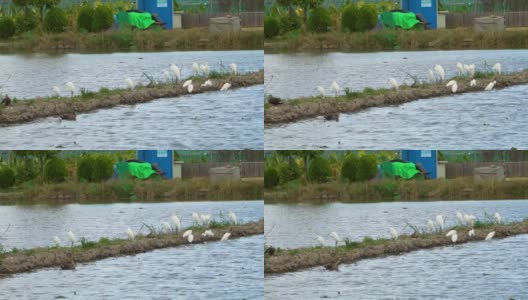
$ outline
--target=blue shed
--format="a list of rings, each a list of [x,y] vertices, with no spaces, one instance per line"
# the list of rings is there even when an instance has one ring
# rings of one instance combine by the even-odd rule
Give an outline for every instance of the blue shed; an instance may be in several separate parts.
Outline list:
[[[166,23],[166,29],[173,29],[173,0],[137,0],[137,4],[138,10],[145,11],[150,13],[154,13],[158,14],[161,19]]]
[[[416,14],[421,14],[426,20],[429,24],[430,28],[437,29],[438,0],[402,0],[402,10],[410,11]]]
[[[417,164],[421,164],[424,169],[428,172],[431,179],[437,179],[437,150],[402,150],[401,155],[402,153],[402,159]]]
[[[164,172],[167,179],[173,179],[174,174],[173,171],[173,150],[137,150],[137,159],[143,161],[148,162],[152,164],[157,163],[161,170]]]

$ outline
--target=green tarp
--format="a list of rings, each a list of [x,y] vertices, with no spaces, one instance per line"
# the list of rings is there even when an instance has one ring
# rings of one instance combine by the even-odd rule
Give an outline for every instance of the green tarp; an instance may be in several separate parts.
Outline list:
[[[152,168],[152,164],[145,162],[120,162],[116,165],[118,177],[122,179],[134,177],[140,179],[147,179],[156,172]]]
[[[411,179],[415,177],[416,175],[420,173],[416,168],[415,164],[410,162],[404,163],[406,162],[383,162],[381,166],[383,177],[390,178],[396,178]]]
[[[117,21],[120,28],[130,26],[135,27],[139,29],[147,29],[152,25],[156,23],[152,18],[151,14],[147,12],[142,13],[134,12],[119,12],[117,15]]]
[[[407,30],[413,28],[421,22],[417,19],[415,14],[411,12],[403,13],[405,12],[386,12],[381,15],[382,21],[384,27],[393,29],[399,27]]]

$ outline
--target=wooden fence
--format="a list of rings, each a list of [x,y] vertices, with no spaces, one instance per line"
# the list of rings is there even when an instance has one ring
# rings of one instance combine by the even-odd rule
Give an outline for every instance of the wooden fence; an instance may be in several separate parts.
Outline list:
[[[226,163],[184,163],[182,166],[182,178],[203,177],[208,177],[210,168],[226,166]],[[240,172],[241,177],[264,177],[264,162],[242,162],[240,165]]]
[[[446,28],[467,27],[473,27],[473,22],[474,18],[479,17],[488,16],[492,13],[448,13],[446,19]],[[528,27],[528,11],[521,11],[517,12],[508,12],[504,13],[506,27]],[[501,13],[496,15],[502,15]]]
[[[225,13],[198,13],[194,14],[188,13],[184,13],[182,16],[182,28],[205,27],[209,27],[209,18],[225,16]],[[264,12],[241,12],[239,16],[241,19],[241,27],[264,27]]]
[[[528,177],[528,162],[522,161],[524,162],[514,162],[492,163],[448,163],[446,166],[446,177],[450,179],[453,178],[462,177],[473,176],[473,169],[480,167],[489,166],[491,165],[502,166],[505,168],[505,173],[507,177]]]

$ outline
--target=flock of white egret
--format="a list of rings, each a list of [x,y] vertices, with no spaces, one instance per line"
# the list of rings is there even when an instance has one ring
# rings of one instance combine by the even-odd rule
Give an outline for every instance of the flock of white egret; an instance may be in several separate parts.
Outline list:
[[[176,234],[180,233],[182,229],[181,218],[174,214],[170,215],[170,222],[164,222],[162,225],[162,232],[165,234]],[[193,211],[192,215],[193,222],[193,226],[200,227],[204,229],[210,226],[212,219],[211,214],[199,214]],[[193,243],[194,237],[192,229],[188,229],[183,233],[182,237],[187,239],[187,243]],[[228,214],[229,224],[238,225],[238,218],[234,212],[230,211]],[[125,230],[128,240],[134,240],[138,234],[129,227]],[[68,239],[73,247],[78,241],[76,236],[71,230],[67,234]],[[207,229],[202,233],[202,237],[207,238],[214,237],[214,233],[211,229]],[[61,239],[57,235],[53,239],[55,246],[60,247],[62,243]],[[226,232],[219,241],[226,241],[230,238],[231,234],[230,232]]]
[[[475,236],[475,229],[473,228],[477,219],[476,215],[464,214],[457,212],[456,214],[457,224],[462,227],[467,227],[471,229],[466,233],[470,237]],[[435,221],[431,220],[428,220],[427,225],[427,230],[423,233],[428,233],[430,234],[443,232],[446,218],[442,215],[437,215]],[[338,233],[334,231],[329,234],[330,240],[334,242],[336,247],[345,242],[344,239],[340,237]],[[446,237],[450,239],[452,243],[456,243],[458,239],[458,235],[461,233],[454,229],[447,232]],[[397,240],[400,235],[394,227],[389,229],[390,239]],[[327,242],[323,236],[318,235],[316,238],[319,246],[328,246]],[[502,224],[502,219],[500,215],[497,211],[493,216],[493,220],[495,224]],[[495,231],[490,231],[485,238],[486,241],[493,239],[495,235]]]
[[[477,80],[474,78],[476,70],[476,64],[469,64],[469,65],[458,62],[456,65],[457,70],[460,77],[467,77],[472,79],[469,86],[473,87],[477,86]],[[438,64],[434,66],[433,70],[429,69],[427,75],[428,81],[431,83],[443,83],[446,79],[446,72],[443,66]],[[459,83],[455,80],[450,80],[446,85],[446,87],[451,89],[452,93],[456,93],[458,91]],[[328,91],[336,95],[342,90],[336,81],[333,81],[328,89]],[[499,77],[502,73],[502,66],[500,63],[496,63],[492,68],[493,73]],[[398,90],[401,85],[393,78],[389,78],[388,82],[391,89]],[[324,98],[327,94],[327,90],[322,86],[317,86],[316,89],[320,96]],[[489,91],[493,90],[497,82],[494,80],[487,84],[484,90]]]
[[[195,62],[192,64],[193,76],[196,77],[202,77],[208,79],[200,86],[203,87],[213,86],[213,82],[209,79],[210,69],[208,63],[200,64]],[[181,77],[181,68],[175,64],[171,64],[168,70],[163,71],[163,78],[162,83],[180,83]],[[72,98],[78,89],[73,82],[67,82],[65,85],[66,89]],[[182,87],[187,89],[187,93],[192,93],[194,89],[193,81],[190,79],[185,81]],[[125,84],[128,90],[133,90],[138,85],[131,79],[126,77]],[[229,73],[232,75],[238,75],[238,66],[234,63],[228,64]],[[52,93],[53,97],[61,97],[61,88],[55,85],[52,89]],[[220,91],[226,91],[230,89],[232,85],[228,81],[221,86]]]

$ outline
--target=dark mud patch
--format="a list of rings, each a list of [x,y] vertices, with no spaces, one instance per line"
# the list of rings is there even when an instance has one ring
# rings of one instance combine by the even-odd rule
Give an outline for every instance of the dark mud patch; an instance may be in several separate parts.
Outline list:
[[[71,248],[41,248],[25,250],[20,250],[15,253],[11,252],[0,257],[0,277],[12,274],[33,271],[38,269],[54,267],[69,266],[72,262],[72,256],[75,263],[84,263],[114,257],[132,255],[170,247],[176,247],[185,245],[189,245],[187,239],[182,237],[182,233],[177,234],[164,234],[162,235],[138,237],[134,240],[113,240],[109,243],[96,243],[87,250],[76,246],[72,252]],[[213,237],[205,238],[200,235],[206,230],[202,229],[193,229],[194,240],[192,244],[196,244],[219,241],[226,232],[231,232],[230,239],[234,239],[249,236],[263,234],[264,230],[264,221],[261,220],[257,222],[211,229],[215,234]]]
[[[368,242],[359,243],[349,248],[342,246],[336,248],[332,247],[322,247],[293,249],[277,251],[273,256],[266,255],[264,270],[266,275],[300,271],[306,269],[335,263],[339,261],[341,263],[353,263],[364,259],[377,258],[392,255],[397,255],[423,249],[453,245],[451,239],[446,237],[445,232],[441,234],[434,234],[420,235],[415,237],[409,236],[402,236],[395,240],[375,240]],[[528,233],[528,221],[504,225],[495,225],[480,229],[475,229],[476,236],[468,237],[469,228],[457,229],[458,235],[457,245],[472,242],[483,241],[489,232],[494,231],[496,232],[494,239],[506,238],[512,236]]]
[[[380,90],[367,93],[357,93],[360,95],[342,96],[325,98],[315,97],[311,98],[291,99],[284,101],[284,104],[270,107],[265,110],[265,124],[279,124],[299,121],[299,120],[339,113],[352,113],[375,107],[380,107],[398,105],[418,100],[453,95],[450,88],[445,87],[446,83],[438,84],[422,84],[414,87],[410,86],[402,86],[398,91],[392,90]],[[470,86],[470,79],[465,79],[457,80],[458,84],[458,89],[457,94],[476,92],[483,92],[488,83],[494,80],[498,81],[497,82],[494,89],[501,89],[517,85],[521,85],[528,84],[528,71],[523,71],[493,78],[477,79],[477,85],[473,87]]]
[[[150,87],[139,87],[134,90],[128,90],[112,91],[106,94],[102,93],[98,93],[87,99],[83,99],[79,97],[71,99],[66,98],[54,99],[44,99],[22,100],[16,104],[0,110],[0,124],[15,124],[33,121],[37,119],[49,117],[57,117],[74,114],[91,112],[99,109],[110,108],[121,105],[130,105],[148,102],[158,99],[167,98],[171,98],[188,95],[187,89],[182,87],[182,83],[171,85],[162,85]],[[197,94],[214,91],[219,92],[224,83],[229,82],[232,89],[245,87],[262,84],[264,83],[263,71],[239,75],[235,75],[211,80],[214,85],[206,87],[201,86],[204,80],[193,80],[194,89],[192,95]]]

